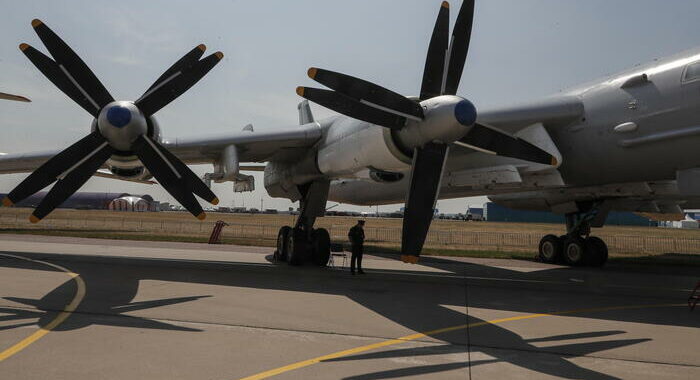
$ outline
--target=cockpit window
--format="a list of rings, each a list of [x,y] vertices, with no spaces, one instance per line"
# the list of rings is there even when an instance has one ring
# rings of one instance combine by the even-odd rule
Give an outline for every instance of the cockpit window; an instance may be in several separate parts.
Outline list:
[[[688,82],[698,80],[700,79],[700,62],[696,62],[689,65],[688,65],[685,71],[683,79],[683,82]]]

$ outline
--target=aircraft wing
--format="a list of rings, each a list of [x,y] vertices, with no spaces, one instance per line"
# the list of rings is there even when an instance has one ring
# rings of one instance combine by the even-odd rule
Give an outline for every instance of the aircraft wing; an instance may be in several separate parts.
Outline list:
[[[188,164],[210,164],[217,160],[225,148],[232,145],[237,149],[239,162],[265,162],[271,160],[293,160],[305,154],[308,148],[316,143],[321,138],[321,127],[316,123],[265,131],[254,131],[248,127],[241,131],[224,134],[166,140],[163,143],[171,152]],[[39,152],[8,154],[0,153],[0,174],[31,172],[55,155],[61,152],[63,147],[54,150]],[[259,166],[241,166],[241,170],[260,170]]]
[[[23,96],[16,95],[5,93],[0,92],[0,99],[24,102],[31,102],[31,100]]]

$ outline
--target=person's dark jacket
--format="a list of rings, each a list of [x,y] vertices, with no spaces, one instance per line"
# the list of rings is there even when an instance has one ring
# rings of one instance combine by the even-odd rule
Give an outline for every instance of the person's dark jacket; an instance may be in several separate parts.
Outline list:
[[[362,227],[358,225],[354,225],[350,230],[348,234],[349,239],[352,244],[355,245],[362,245],[365,239],[365,236],[364,231]]]

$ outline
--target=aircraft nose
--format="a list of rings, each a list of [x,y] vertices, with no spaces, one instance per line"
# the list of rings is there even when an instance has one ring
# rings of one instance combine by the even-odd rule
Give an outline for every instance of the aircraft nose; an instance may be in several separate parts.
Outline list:
[[[120,106],[112,106],[107,112],[106,117],[110,124],[117,128],[121,128],[129,124],[131,120],[132,116],[130,110],[124,107]]]
[[[476,121],[477,115],[475,107],[469,100],[463,99],[457,103],[454,109],[454,115],[458,122],[464,126],[473,126]]]

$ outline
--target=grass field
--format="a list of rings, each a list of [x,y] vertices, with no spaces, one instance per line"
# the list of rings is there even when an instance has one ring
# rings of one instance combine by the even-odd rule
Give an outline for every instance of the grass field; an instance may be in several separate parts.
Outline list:
[[[27,221],[32,209],[0,208],[0,233],[34,234],[134,240],[195,242],[206,243],[214,223],[219,219],[231,225],[225,229],[222,238],[222,244],[274,246],[277,228],[294,223],[294,217],[289,215],[229,214],[210,213],[206,222],[199,222],[188,213],[176,212],[146,213],[131,213],[90,210],[57,210],[39,224],[33,225]],[[565,231],[564,226],[555,224],[476,222],[434,220],[424,254],[435,255],[528,259],[535,257],[537,243],[540,237],[546,234],[562,235]],[[684,230],[649,227],[607,226],[601,229],[594,230],[594,234],[603,237],[611,247],[611,261],[632,260],[636,262],[700,264],[700,243],[700,230]],[[367,218],[368,250],[386,253],[398,253],[401,224],[401,219]],[[330,229],[335,242],[346,242],[345,234],[358,218],[347,217],[327,217],[318,219],[316,226]],[[499,242],[484,242],[481,237],[499,237]],[[455,242],[455,237],[461,238],[471,236],[471,240]],[[526,240],[513,245],[508,240]]]

